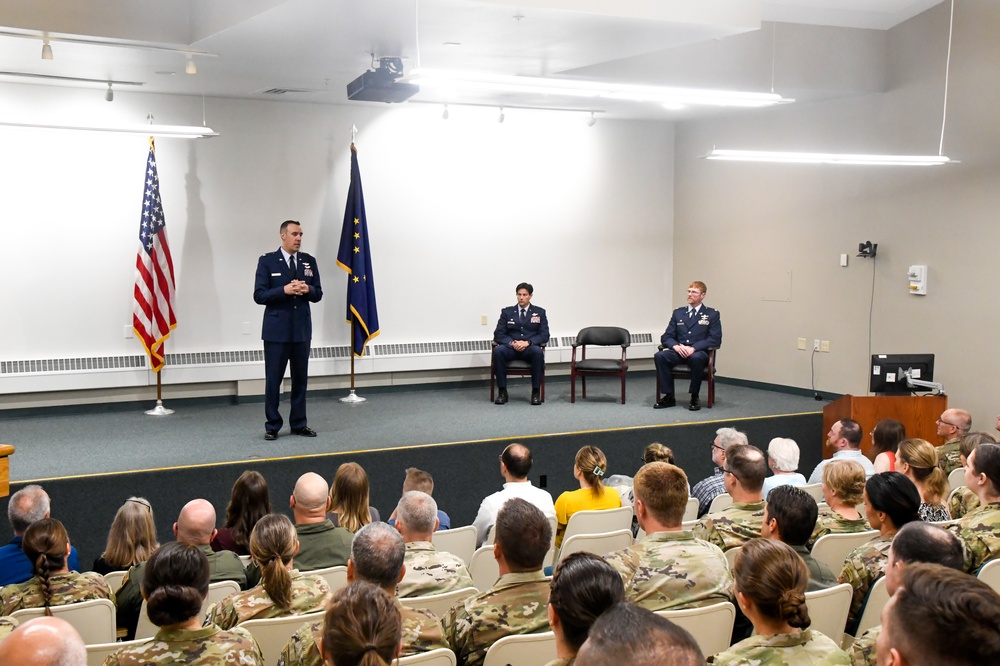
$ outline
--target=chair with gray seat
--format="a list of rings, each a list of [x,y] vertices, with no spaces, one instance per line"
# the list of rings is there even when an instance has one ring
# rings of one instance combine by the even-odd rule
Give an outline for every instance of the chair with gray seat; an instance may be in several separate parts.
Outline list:
[[[585,327],[579,331],[572,346],[571,365],[571,403],[575,403],[575,394],[576,378],[580,376],[582,388],[582,397],[586,400],[586,378],[590,376],[619,377],[621,385],[621,403],[625,405],[626,397],[627,349],[630,345],[631,339],[629,331],[621,327],[607,326]],[[621,358],[587,358],[587,346],[596,347],[621,347]]]

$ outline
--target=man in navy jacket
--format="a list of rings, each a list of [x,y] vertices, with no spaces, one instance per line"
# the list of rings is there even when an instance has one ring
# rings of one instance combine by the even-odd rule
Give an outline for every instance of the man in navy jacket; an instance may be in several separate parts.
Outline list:
[[[687,292],[687,306],[674,310],[667,328],[661,339],[664,349],[653,355],[660,386],[666,392],[653,407],[658,409],[676,405],[671,369],[676,365],[685,363],[691,368],[690,399],[689,409],[695,411],[700,409],[699,393],[705,368],[708,363],[708,349],[720,347],[722,340],[722,329],[719,311],[702,304],[708,288],[702,281],[691,282]]]
[[[322,290],[318,266],[314,257],[299,250],[302,237],[301,225],[297,222],[289,220],[282,223],[280,230],[282,245],[277,251],[262,255],[259,259],[255,277],[254,302],[265,306],[262,328],[265,366],[265,440],[275,440],[283,423],[278,407],[282,380],[287,366],[291,364],[291,403],[289,423],[293,434],[315,438],[316,432],[308,426],[306,414],[306,395],[310,346],[312,329],[310,303],[322,300]]]
[[[494,335],[493,359],[496,379],[499,391],[494,404],[501,405],[508,401],[506,369],[508,362],[515,359],[525,360],[530,363],[532,371],[532,384],[531,405],[541,405],[540,388],[544,372],[544,349],[541,347],[549,341],[549,330],[545,310],[530,303],[533,292],[533,285],[523,282],[516,286],[517,305],[502,308]]]

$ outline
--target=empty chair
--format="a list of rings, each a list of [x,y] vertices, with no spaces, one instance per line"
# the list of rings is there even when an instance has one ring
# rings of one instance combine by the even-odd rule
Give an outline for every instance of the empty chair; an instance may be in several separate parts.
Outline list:
[[[966,485],[965,478],[965,467],[958,467],[950,472],[948,476],[949,485],[952,490]]]
[[[506,636],[495,642],[487,651],[484,662],[484,666],[542,666],[557,658],[555,635],[550,631],[541,633]]]
[[[425,609],[431,611],[434,615],[441,617],[454,606],[465,599],[478,593],[478,587],[467,587],[444,593],[414,597],[400,598],[399,601],[404,607],[416,609]]]
[[[459,557],[468,565],[471,561],[472,556],[476,549],[477,530],[472,524],[448,530],[440,530],[433,533],[432,538],[432,543],[437,550],[447,552]]]
[[[843,583],[833,587],[812,592],[805,592],[806,604],[811,620],[810,629],[821,633],[839,643],[845,629],[853,594],[853,589],[849,583]]]
[[[285,645],[291,637],[303,624],[310,623],[323,619],[325,611],[319,611],[311,613],[280,617],[248,620],[238,625],[249,631],[253,636],[261,650],[264,664],[276,664],[282,652]]]
[[[240,590],[239,584],[234,581],[220,581],[209,585],[207,596],[202,606],[201,617],[203,619],[211,605]],[[147,611],[147,601],[143,599],[136,629],[135,638],[140,639],[154,637],[158,629],[149,619]]]
[[[93,599],[85,601],[62,605],[49,607],[53,616],[58,617],[70,623],[79,632],[85,643],[108,643],[116,640],[116,609],[114,603],[107,599]],[[31,619],[46,616],[44,607],[21,609],[10,615],[22,624]]]
[[[572,346],[571,363],[571,403],[575,402],[575,394],[576,378],[580,376],[582,388],[582,397],[586,400],[586,377],[591,376],[619,376],[621,385],[621,403],[625,405],[626,397],[627,350],[631,340],[630,333],[624,328],[609,326],[585,327],[580,330]],[[588,345],[608,347],[617,346],[621,347],[621,359],[586,358]]]
[[[708,514],[716,513],[723,510],[732,505],[733,501],[732,497],[728,492],[716,496],[712,501],[709,507]]]
[[[817,483],[813,484],[807,484],[799,487],[804,491],[814,498],[818,504],[825,502],[825,499],[822,490],[822,483]]]
[[[881,624],[881,613],[883,608],[889,599],[889,594],[886,588],[886,578],[882,575],[872,586],[865,601],[864,609],[855,632],[855,636],[861,636],[864,632],[873,627]]]
[[[86,644],[87,654],[87,662],[88,666],[103,666],[105,659],[110,655],[122,649],[138,645],[149,642],[150,638],[143,638],[130,641],[111,642],[91,644]]]
[[[577,534],[565,539],[559,552],[559,559],[561,560],[570,554],[576,552],[588,552],[601,556],[626,548],[632,544],[633,539],[630,527],[620,530],[599,534]]]
[[[347,586],[347,567],[343,565],[311,570],[305,573],[321,576],[326,580],[330,587],[332,592]]]
[[[631,529],[632,513],[632,508],[627,506],[612,509],[592,510],[583,510],[573,513],[569,518],[563,537],[564,541],[572,536],[579,534],[598,534],[616,531],[622,529]]]
[[[999,593],[1000,593],[1000,559],[988,562],[981,567],[978,572],[977,577]]]
[[[117,592],[121,586],[127,571],[115,571],[104,574],[104,578],[112,592]]]
[[[833,572],[839,572],[843,569],[846,558],[854,549],[870,540],[880,533],[876,530],[869,530],[864,532],[827,534],[817,540],[811,552],[814,559],[826,565]]]
[[[734,571],[734,565],[736,558],[737,554],[740,552],[742,547],[737,546],[724,551],[724,554],[728,563],[730,571]]]
[[[715,654],[728,648],[736,616],[735,606],[730,602],[721,602],[709,606],[687,609],[655,611],[656,613],[690,632],[705,655]]]
[[[695,497],[689,497],[687,503],[682,519],[682,521],[694,521],[698,519],[697,513],[699,505],[699,500]]]
[[[399,658],[396,661],[397,666],[456,666],[457,662],[455,655],[449,648],[439,648],[431,651]]]
[[[499,578],[499,566],[494,556],[492,544],[480,548],[475,551],[469,565],[469,571],[475,587],[481,592],[491,589],[493,585]]]

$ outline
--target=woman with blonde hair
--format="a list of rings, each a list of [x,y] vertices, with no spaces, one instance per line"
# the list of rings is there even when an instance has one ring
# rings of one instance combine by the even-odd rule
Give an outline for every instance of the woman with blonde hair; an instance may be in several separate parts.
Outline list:
[[[104,552],[94,561],[93,570],[101,575],[116,571],[126,571],[133,566],[147,560],[159,546],[157,539],[155,522],[151,505],[144,497],[130,497],[118,510],[110,528]]]
[[[208,621],[224,629],[229,629],[247,620],[297,615],[323,610],[331,596],[331,588],[322,576],[303,574],[293,568],[293,558],[299,548],[295,528],[290,519],[283,515],[270,514],[261,518],[254,527],[250,537],[251,557],[261,570],[261,583],[251,589],[233,594],[212,606],[208,612]]]
[[[67,560],[71,547],[67,532],[61,522],[55,519],[45,518],[32,523],[24,533],[22,547],[25,555],[32,564],[34,576],[26,582],[0,587],[0,615],[6,616],[16,611],[28,608],[45,608],[45,615],[52,615],[50,607],[97,599],[114,599],[103,575],[93,572],[80,573],[68,571]]]
[[[863,496],[866,480],[865,470],[857,462],[846,460],[833,460],[824,467],[822,475],[822,489],[827,506],[820,505],[817,522],[807,546],[811,549],[817,539],[827,534],[836,533],[856,533],[871,529],[865,517],[856,508],[864,502]]]
[[[740,608],[753,625],[756,634],[707,659],[708,663],[722,666],[752,664],[756,666],[819,666],[850,665],[850,659],[835,641],[819,632],[808,629],[811,621],[805,597],[809,576],[805,563],[791,547],[781,541],[753,538],[744,544],[734,563],[734,592]]]
[[[369,505],[369,481],[365,470],[357,463],[350,462],[340,465],[335,474],[330,491],[330,511],[327,516],[335,526],[343,527],[354,533],[367,524],[381,521],[378,511]]]
[[[904,439],[898,446],[897,457],[898,470],[913,482],[922,498],[918,513],[922,521],[929,522],[949,521],[951,517],[944,503],[949,489],[948,479],[943,470],[938,466],[938,457],[935,447],[924,439]]]
[[[374,585],[364,582],[356,582],[336,592],[326,613],[320,648],[325,664],[332,666],[386,666],[394,661],[400,653],[402,633],[402,620],[399,608],[392,597]]]
[[[234,484],[231,493],[231,498],[227,506],[225,524],[211,541],[212,551],[229,550],[243,556],[250,555],[249,546],[250,535],[258,520],[271,512],[271,507],[267,482],[260,473],[252,470],[248,470],[243,472]]]
[[[618,508],[622,506],[620,494],[612,488],[604,486],[602,478],[606,474],[607,460],[604,454],[599,448],[592,446],[585,446],[576,453],[574,468],[574,478],[578,481],[580,489],[563,492],[554,503],[558,525],[556,540],[556,547],[560,546],[570,517],[575,513],[582,510],[598,510]]]

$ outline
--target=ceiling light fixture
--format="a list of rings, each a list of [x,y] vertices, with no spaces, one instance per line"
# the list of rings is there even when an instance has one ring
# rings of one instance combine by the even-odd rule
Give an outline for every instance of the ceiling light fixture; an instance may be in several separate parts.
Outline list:
[[[750,150],[714,149],[704,157],[705,159],[749,162],[761,162],[803,164],[825,164],[891,166],[934,166],[956,162],[944,156],[894,155],[874,154],[819,153]]]
[[[193,60],[192,56],[189,53],[187,56],[187,62],[185,66],[185,72],[190,75],[197,74],[197,67]]]
[[[448,106],[446,103],[443,110],[441,118],[442,117],[443,120],[448,120],[449,118],[449,111]]]
[[[145,124],[110,126],[47,124],[15,121],[0,120],[0,128],[6,127],[28,129],[98,132],[134,134],[167,138],[206,138],[220,135],[208,127]]]
[[[105,94],[105,100],[108,102],[113,102],[114,98],[114,92],[112,88],[112,83],[108,82],[108,89]]]
[[[624,84],[541,77],[498,75],[438,70],[429,70],[418,68],[406,80],[411,83],[419,84],[421,89],[429,92],[441,87],[450,91],[475,89],[509,93],[556,95],[583,98],[597,98],[668,104],[750,107],[760,107],[795,102],[790,98],[785,98],[775,93],[770,93]]]
[[[502,124],[505,120],[504,107],[500,107],[500,112],[498,117],[497,122]]]
[[[597,120],[596,119],[595,112],[591,110],[589,119],[587,121],[587,125],[588,127],[592,127],[596,124]]]
[[[61,34],[54,35],[48,32],[28,31],[19,31],[11,29],[2,29],[0,33],[0,37],[24,38],[29,39],[40,39],[44,41],[43,54],[47,42],[57,42],[99,46],[127,48],[194,55],[205,57],[217,57],[219,54],[203,51],[193,50],[188,45],[124,40],[110,38],[86,37]]]
[[[41,54],[41,59],[46,60],[53,60],[53,54],[51,46],[47,37],[43,40],[43,44]]]

